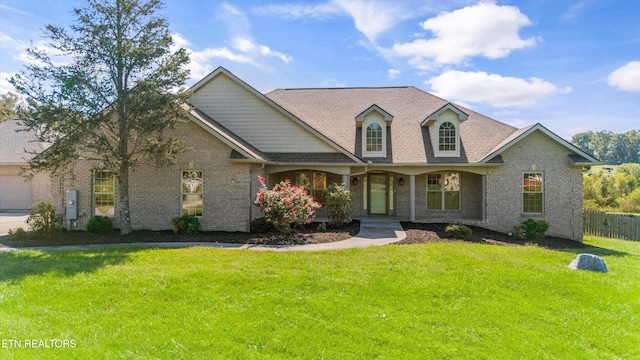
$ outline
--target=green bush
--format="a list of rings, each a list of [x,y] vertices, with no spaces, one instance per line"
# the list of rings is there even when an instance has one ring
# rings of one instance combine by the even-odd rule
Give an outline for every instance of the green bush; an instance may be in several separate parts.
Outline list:
[[[92,216],[88,222],[87,227],[87,231],[93,233],[108,233],[113,231],[113,224],[110,218],[105,216]]]
[[[545,237],[546,232],[549,228],[549,224],[544,220],[534,220],[530,218],[523,222],[518,226],[514,226],[512,236],[515,238],[520,240],[525,239],[541,239]]]
[[[191,215],[185,215],[173,218],[172,222],[174,226],[173,232],[177,234],[194,234],[198,233],[201,229],[199,221],[195,216]]]
[[[322,231],[322,232],[327,230],[327,227],[325,222],[321,222],[323,223],[318,224],[317,229],[318,231]]]
[[[27,237],[28,236],[28,232],[23,229],[22,227],[19,227],[15,229],[9,229],[8,234],[12,239],[23,239]]]
[[[517,240],[523,240],[527,238],[524,230],[522,225],[517,225],[519,226],[514,226],[511,235],[512,237]]]
[[[31,231],[38,235],[45,237],[50,237],[55,232],[63,229],[63,216],[57,213],[56,209],[52,203],[42,201],[37,203],[36,207],[32,209],[26,223],[31,226]]]
[[[325,189],[323,193],[324,197],[324,206],[327,210],[331,225],[336,226],[341,226],[351,221],[350,216],[353,209],[353,196],[351,192],[343,186],[334,183]]]
[[[472,233],[472,232],[470,228],[462,224],[450,224],[445,227],[445,232],[449,234],[455,238],[468,240]]]
[[[271,232],[274,228],[271,222],[266,222],[266,218],[265,217],[261,217],[255,219],[250,222],[250,232],[255,233],[266,233]]]

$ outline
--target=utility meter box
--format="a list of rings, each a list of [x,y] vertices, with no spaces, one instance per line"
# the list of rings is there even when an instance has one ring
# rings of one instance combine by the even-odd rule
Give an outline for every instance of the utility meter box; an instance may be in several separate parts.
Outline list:
[[[65,210],[67,220],[78,220],[78,190],[71,189],[66,191],[66,195]]]

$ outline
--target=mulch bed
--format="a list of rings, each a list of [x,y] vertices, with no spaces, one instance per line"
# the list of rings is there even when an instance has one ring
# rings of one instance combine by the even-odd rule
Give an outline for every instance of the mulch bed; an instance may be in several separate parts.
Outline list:
[[[468,226],[472,231],[471,237],[467,240],[455,239],[450,237],[445,231],[446,224],[429,223],[429,224],[402,222],[402,225],[405,230],[406,238],[395,244],[414,244],[423,243],[461,241],[480,243],[504,246],[515,246],[534,245],[551,249],[566,249],[585,248],[588,246],[581,243],[567,239],[548,236],[542,239],[537,239],[517,240],[511,237],[506,234],[474,226]]]
[[[8,236],[0,237],[0,243],[12,247],[26,247],[72,245],[130,243],[190,242],[232,243],[245,244],[284,245],[296,245],[326,243],[344,240],[354,236],[359,232],[360,222],[356,220],[341,228],[335,228],[327,225],[327,231],[317,231],[318,223],[307,224],[294,233],[288,234],[281,234],[272,232],[266,233],[222,232],[203,232],[191,235],[181,234],[175,234],[171,231],[159,231],[139,230],[123,236],[117,230],[108,234],[92,234],[82,231],[76,231],[59,233],[48,239],[30,237],[22,239],[13,239]]]
[[[315,244],[333,242],[344,240],[354,236],[359,232],[360,222],[355,220],[350,224],[337,229],[327,225],[327,231],[317,231],[317,223],[308,224],[291,234],[282,234],[271,232],[265,233],[223,232],[203,232],[193,235],[175,234],[171,231],[154,231],[144,230],[134,231],[129,235],[121,236],[117,230],[108,234],[92,234],[82,231],[64,232],[47,239],[30,237],[22,239],[13,239],[8,236],[0,237],[0,243],[12,247],[25,247],[71,245],[127,243],[193,242],[229,243],[244,244],[279,245],[294,245]],[[472,233],[470,239],[466,240],[451,238],[445,231],[446,224],[428,224],[401,222],[406,234],[406,238],[396,244],[401,245],[440,242],[458,242],[462,241],[505,246],[514,246],[535,245],[551,249],[576,249],[588,247],[583,244],[563,238],[549,237],[533,240],[516,240],[505,234],[478,227],[470,226]]]

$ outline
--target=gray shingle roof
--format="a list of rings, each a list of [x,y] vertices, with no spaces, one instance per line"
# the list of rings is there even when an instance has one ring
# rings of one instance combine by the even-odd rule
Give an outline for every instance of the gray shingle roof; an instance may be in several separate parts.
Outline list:
[[[345,149],[358,156],[357,149],[355,117],[375,104],[393,116],[391,127],[391,162],[412,164],[419,163],[435,163],[443,161],[449,163],[477,163],[518,129],[482,115],[460,106],[454,105],[470,116],[460,124],[461,145],[461,157],[436,159],[433,154],[427,128],[420,125],[429,116],[449,102],[414,87],[381,87],[379,88],[325,88],[303,89],[277,89],[265,95],[300,119]]]
[[[17,131],[24,129],[19,120],[7,120],[0,123],[0,164],[26,164],[34,155],[27,152],[42,152],[45,148],[37,139],[33,132],[23,131]]]

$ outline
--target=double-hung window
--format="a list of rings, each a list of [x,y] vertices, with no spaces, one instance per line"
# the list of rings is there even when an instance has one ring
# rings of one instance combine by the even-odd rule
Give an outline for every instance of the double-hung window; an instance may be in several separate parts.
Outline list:
[[[367,126],[366,131],[366,147],[365,152],[377,153],[383,151],[383,129],[381,125],[377,123],[372,123]]]
[[[182,171],[181,182],[181,187],[182,215],[188,215],[201,216],[203,213],[203,172],[201,171],[187,170],[189,171]]]
[[[115,177],[113,172],[100,170],[96,170],[94,173],[93,182],[93,214],[96,216],[102,216],[113,217],[115,212]]]
[[[523,174],[522,182],[523,196],[523,213],[543,213],[544,195],[544,189],[543,182],[544,178],[542,172],[527,172]]]
[[[434,173],[430,174],[427,174],[427,197],[426,201],[428,210],[460,210],[460,178],[459,173]]]

